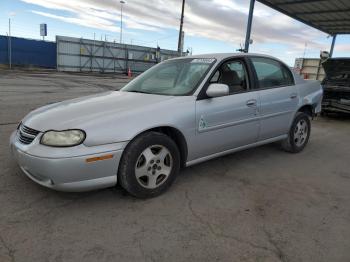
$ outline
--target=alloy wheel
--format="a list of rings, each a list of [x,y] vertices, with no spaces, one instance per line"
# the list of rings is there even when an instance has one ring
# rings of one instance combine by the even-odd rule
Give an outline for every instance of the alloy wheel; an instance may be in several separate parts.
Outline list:
[[[143,187],[149,189],[154,189],[158,187],[164,183],[168,178],[171,173],[173,166],[173,160],[170,151],[165,147],[161,145],[153,145],[146,148],[139,156],[135,166],[135,172],[136,178],[139,184]]]
[[[308,126],[307,122],[303,119],[301,119],[296,125],[294,131],[294,142],[297,147],[299,147],[303,146],[307,139],[308,133]]]

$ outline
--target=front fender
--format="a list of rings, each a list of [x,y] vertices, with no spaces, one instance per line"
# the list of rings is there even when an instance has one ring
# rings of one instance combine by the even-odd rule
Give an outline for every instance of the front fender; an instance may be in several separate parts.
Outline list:
[[[148,130],[165,126],[172,127],[178,130],[187,138],[195,133],[195,97],[190,96],[186,97],[180,97],[170,100],[165,103],[158,104],[153,107],[146,107],[141,110],[134,110],[120,114],[99,119],[92,121],[81,128],[86,132],[87,136],[84,145],[89,146],[93,146],[132,140],[136,136]]]
[[[310,81],[305,81],[305,84],[299,85],[299,97],[300,95],[298,111],[301,108],[306,105],[310,105],[314,109],[314,113],[319,113],[321,110],[321,105],[323,94],[323,90],[321,86],[319,81],[314,81],[308,80]]]

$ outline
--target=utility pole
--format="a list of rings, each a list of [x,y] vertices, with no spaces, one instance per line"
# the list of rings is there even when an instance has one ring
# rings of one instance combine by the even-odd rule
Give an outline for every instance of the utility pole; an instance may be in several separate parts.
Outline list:
[[[9,29],[8,44],[8,54],[9,64],[9,68],[12,69],[12,51],[11,36],[11,18],[9,18]]]
[[[250,4],[248,17],[247,28],[245,41],[244,52],[248,53],[249,49],[250,41],[251,41],[250,37],[251,35],[251,31],[253,16],[255,1],[256,0],[250,0]]]
[[[122,43],[122,39],[123,27],[123,4],[127,3],[123,0],[120,0],[121,8],[121,13],[120,28],[120,44]]]
[[[185,4],[185,0],[183,0],[182,3],[182,10],[181,15],[180,26],[178,42],[178,52],[181,56],[182,54],[182,50],[183,42],[182,44],[183,38],[183,28],[184,12]]]

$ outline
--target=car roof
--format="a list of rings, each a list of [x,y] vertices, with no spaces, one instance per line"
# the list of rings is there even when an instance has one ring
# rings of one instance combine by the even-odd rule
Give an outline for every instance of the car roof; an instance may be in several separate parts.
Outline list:
[[[210,58],[214,58],[219,61],[223,60],[227,58],[240,57],[247,57],[252,56],[257,57],[261,57],[273,59],[282,62],[284,65],[285,63],[284,62],[277,58],[272,56],[262,54],[254,53],[212,53],[208,54],[202,54],[189,56],[179,57],[174,59],[193,58],[204,58],[208,59]]]

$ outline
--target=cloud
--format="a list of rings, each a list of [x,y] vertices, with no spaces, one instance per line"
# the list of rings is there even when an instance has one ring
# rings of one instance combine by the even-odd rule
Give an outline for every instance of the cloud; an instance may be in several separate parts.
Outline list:
[[[78,25],[92,28],[101,29],[101,27],[108,31],[115,32],[119,32],[120,29],[111,22],[107,20],[102,19],[98,17],[87,17],[83,14],[78,17],[67,17],[53,14],[39,11],[32,10],[31,12],[39,15],[59,20],[65,22],[74,24]]]
[[[249,1],[243,0],[186,0],[184,29],[187,35],[198,36],[225,42],[237,48],[244,41]],[[318,50],[329,48],[317,39],[325,38],[325,34],[302,24],[257,2],[255,7],[252,35],[254,42],[252,49],[259,50],[259,46],[267,44],[281,44],[296,52],[302,52],[306,41],[309,48],[314,48]],[[36,14],[60,20],[65,22],[114,32],[119,31],[120,5],[119,0],[76,0],[72,1],[52,0],[21,0],[25,2],[49,9],[50,13],[34,10]],[[178,29],[180,16],[181,0],[130,0],[124,6],[126,31],[131,29],[160,32],[170,29]],[[66,16],[54,14],[55,10],[65,11]]]
[[[350,52],[350,45],[348,44],[337,44],[336,47],[336,51],[345,52]]]

